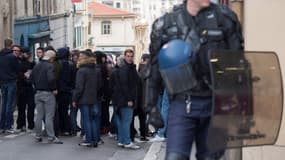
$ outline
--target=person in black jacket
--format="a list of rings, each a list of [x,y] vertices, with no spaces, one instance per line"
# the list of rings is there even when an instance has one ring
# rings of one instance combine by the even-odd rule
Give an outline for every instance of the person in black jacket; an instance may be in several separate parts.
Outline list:
[[[111,98],[111,94],[109,88],[109,81],[110,77],[109,77],[107,65],[106,61],[107,57],[106,54],[101,51],[95,51],[94,53],[96,57],[96,61],[98,66],[98,68],[100,68],[102,75],[103,82],[103,86],[101,90],[100,91],[100,95],[101,104],[100,102],[101,108],[101,120],[100,125],[101,133],[103,134],[107,134],[109,130],[110,123],[109,118],[109,107]]]
[[[120,55],[116,60],[116,64],[114,67],[110,76],[110,83],[109,88],[110,86],[111,97],[113,108],[113,114],[111,119],[110,130],[109,136],[111,137],[115,137],[118,133],[118,114],[119,116],[118,109],[118,105],[117,103],[121,97],[120,85],[118,71],[119,73],[119,67],[121,67],[124,63],[124,55]]]
[[[3,132],[13,133],[15,132],[12,127],[13,121],[13,103],[16,97],[16,91],[17,89],[16,82],[19,70],[19,64],[18,57],[20,53],[20,46],[15,46],[12,48],[13,41],[9,39],[5,39],[5,48],[0,51],[0,82],[2,97],[1,122],[0,120],[0,131]]]
[[[75,89],[73,95],[73,101],[72,103],[73,107],[79,107],[81,112],[81,116],[83,121],[83,129],[86,135],[86,139],[85,142],[78,144],[81,146],[92,147],[96,147],[99,140],[98,133],[99,127],[96,121],[99,119],[98,112],[99,111],[98,106],[97,95],[100,88],[102,84],[100,72],[96,68],[96,64],[95,66],[96,58],[92,57],[90,52],[84,51],[80,53],[78,67],[79,68],[76,74],[76,82]]]
[[[124,148],[139,149],[140,147],[136,145],[131,142],[130,131],[130,127],[136,102],[137,95],[138,79],[138,75],[136,70],[136,66],[133,63],[134,54],[133,50],[129,49],[127,49],[124,53],[124,60],[125,64],[121,67],[118,70],[118,80],[117,84],[120,84],[119,89],[121,92],[121,98],[117,99],[117,105],[119,110],[118,127],[118,146],[123,146]]]
[[[43,120],[45,122],[45,126],[46,132],[48,136],[48,142],[51,143],[61,144],[63,143],[56,138],[54,131],[54,121],[53,123],[55,112],[56,104],[55,95],[57,94],[56,85],[56,80],[54,72],[54,67],[53,63],[55,59],[56,55],[54,51],[50,50],[47,50],[49,51],[46,51],[44,56],[40,62],[35,66],[31,73],[30,78],[36,90],[35,98],[35,102],[37,111],[35,127],[36,133],[36,140],[39,142],[43,141],[42,140],[42,124]]]
[[[21,51],[23,55],[21,59],[20,71],[17,84],[18,89],[17,91],[18,95],[17,100],[18,112],[17,125],[17,129],[19,129],[22,131],[26,131],[26,107],[27,109],[27,114],[28,126],[27,126],[29,130],[33,130],[34,128],[34,112],[35,108],[34,97],[34,90],[32,84],[28,79],[32,70],[35,65],[35,63],[31,54],[31,53],[27,47],[22,47]]]
[[[72,92],[75,87],[76,66],[75,65],[71,60],[69,60],[70,53],[68,49],[66,48],[59,48],[57,51],[58,62],[61,66],[61,68],[57,82],[57,87],[58,91],[57,100],[58,106],[57,110],[58,116],[58,121],[56,121],[55,128],[59,130],[57,131],[63,135],[70,135],[71,129],[70,123],[70,119],[68,113],[70,103],[71,105],[72,99]]]

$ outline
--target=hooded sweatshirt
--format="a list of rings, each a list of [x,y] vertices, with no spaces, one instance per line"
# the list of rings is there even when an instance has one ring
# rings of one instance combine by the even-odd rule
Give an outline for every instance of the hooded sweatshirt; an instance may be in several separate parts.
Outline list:
[[[19,61],[16,56],[13,55],[11,49],[10,49],[5,48],[0,51],[0,83],[4,83],[15,82],[18,76],[19,68],[20,70],[20,65]]]

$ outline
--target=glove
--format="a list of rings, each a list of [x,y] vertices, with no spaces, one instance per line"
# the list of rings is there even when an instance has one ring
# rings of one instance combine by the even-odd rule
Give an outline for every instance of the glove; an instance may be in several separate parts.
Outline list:
[[[147,124],[151,125],[156,129],[162,128],[164,127],[164,123],[162,117],[160,113],[160,109],[159,111],[158,107],[154,106],[154,108],[153,106],[149,112],[148,111]]]

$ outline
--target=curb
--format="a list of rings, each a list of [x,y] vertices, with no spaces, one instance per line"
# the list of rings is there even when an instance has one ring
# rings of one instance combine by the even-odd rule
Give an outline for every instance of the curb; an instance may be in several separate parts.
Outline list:
[[[146,154],[146,155],[143,160],[158,160],[159,152],[161,151],[161,147],[163,142],[155,142],[154,144],[153,142],[149,149],[147,153]]]

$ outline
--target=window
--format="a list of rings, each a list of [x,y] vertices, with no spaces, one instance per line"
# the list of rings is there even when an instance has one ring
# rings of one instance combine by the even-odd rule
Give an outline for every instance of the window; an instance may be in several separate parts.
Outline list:
[[[41,7],[41,5],[39,0],[34,0],[33,3],[34,7],[33,5],[34,11],[34,15],[40,15],[41,9],[40,5]]]
[[[110,35],[111,33],[111,21],[103,21],[102,23],[101,34],[104,35]]]
[[[27,0],[24,1],[25,14],[27,17],[28,13],[28,4]]]
[[[14,0],[14,15],[17,15],[17,0]]]
[[[103,4],[113,7],[113,4],[115,4],[111,1],[102,1]]]
[[[75,42],[76,40],[75,45],[76,49],[77,48],[81,47],[83,43],[82,44],[83,40],[82,42],[83,37],[82,32],[82,28],[80,27],[75,27]]]
[[[121,3],[119,2],[116,3],[116,8],[121,8]]]
[[[57,0],[54,0],[53,3],[53,13],[57,13]]]
[[[91,22],[88,22],[88,33],[90,36],[91,32]]]

